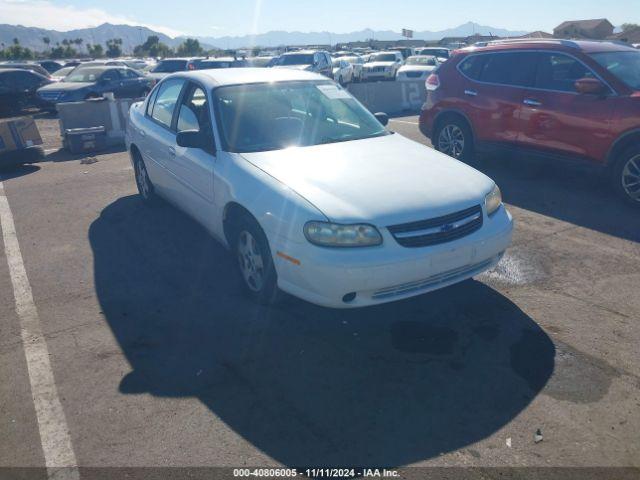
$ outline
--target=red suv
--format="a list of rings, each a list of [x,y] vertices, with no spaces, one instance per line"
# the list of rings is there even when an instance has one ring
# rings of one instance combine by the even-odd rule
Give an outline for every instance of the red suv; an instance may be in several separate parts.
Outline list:
[[[431,139],[435,148],[463,161],[470,160],[475,152],[497,149],[524,150],[554,158],[576,159],[607,167],[615,189],[629,202],[640,207],[640,50],[607,41],[528,40],[495,42],[459,50],[433,74],[427,79],[427,99],[420,116],[420,131]]]

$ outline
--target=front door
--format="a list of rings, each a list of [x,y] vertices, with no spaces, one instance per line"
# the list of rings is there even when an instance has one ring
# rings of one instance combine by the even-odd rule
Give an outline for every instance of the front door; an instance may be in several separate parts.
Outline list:
[[[583,78],[596,78],[595,74],[579,60],[566,54],[553,52],[539,53],[538,67],[534,88],[527,91],[523,99],[522,114],[523,130],[518,139],[519,145],[540,151],[574,157],[585,157],[595,161],[601,161],[606,155],[607,146],[613,142],[610,126],[614,105],[613,90],[603,95],[579,94],[576,89],[576,81]]]

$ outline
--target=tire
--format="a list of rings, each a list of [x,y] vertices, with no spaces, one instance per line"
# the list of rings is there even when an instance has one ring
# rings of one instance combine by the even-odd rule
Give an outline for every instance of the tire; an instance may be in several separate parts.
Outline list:
[[[148,205],[155,205],[158,203],[159,199],[155,192],[155,189],[150,179],[145,165],[139,153],[133,152],[131,154],[133,159],[135,179],[137,188],[140,195],[144,202]]]
[[[344,82],[342,77],[340,76],[338,79],[338,83],[342,86],[344,86]]]
[[[231,247],[236,260],[235,263],[244,292],[258,304],[267,306],[276,304],[281,300],[282,295],[277,286],[277,275],[267,238],[262,229],[254,218],[245,213],[235,221],[231,228]]]
[[[614,191],[629,204],[634,206],[640,208],[640,145],[636,145],[628,149],[618,158],[613,167],[611,180]]]
[[[472,132],[467,122],[457,117],[451,116],[438,121],[432,137],[432,142],[435,149],[452,157],[459,160],[470,164],[474,162],[475,147]]]

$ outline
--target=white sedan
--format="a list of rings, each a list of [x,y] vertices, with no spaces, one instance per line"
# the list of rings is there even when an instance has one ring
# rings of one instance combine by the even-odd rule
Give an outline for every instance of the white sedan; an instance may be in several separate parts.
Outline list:
[[[433,56],[413,56],[408,58],[403,66],[399,69],[396,77],[397,81],[405,81],[420,80],[424,82],[431,73],[436,70],[439,65],[439,62],[437,58]]]
[[[284,69],[228,69],[177,73],[162,80],[144,101],[131,106],[126,138],[140,195],[148,203],[163,197],[194,218],[233,253],[244,290],[261,303],[273,303],[283,291],[319,305],[341,308],[373,305],[414,296],[465,280],[497,265],[511,242],[513,220],[503,205],[499,189],[491,179],[467,165],[385,129],[386,114],[371,114],[341,86],[316,73]]]

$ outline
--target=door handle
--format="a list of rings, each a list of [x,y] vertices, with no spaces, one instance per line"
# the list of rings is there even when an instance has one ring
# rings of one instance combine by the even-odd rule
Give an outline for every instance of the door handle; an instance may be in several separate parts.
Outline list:
[[[174,147],[169,147],[168,149],[169,155],[174,156],[176,155],[176,151]]]
[[[139,129],[138,132],[141,137],[146,137],[146,133],[143,129]]]
[[[542,105],[542,102],[536,100],[530,99],[525,99],[523,102],[525,105],[537,107]]]
[[[474,97],[478,95],[478,93],[476,91],[472,90],[466,90],[465,89],[464,94],[468,96],[472,96]]]

